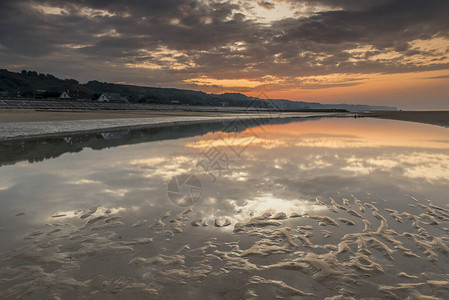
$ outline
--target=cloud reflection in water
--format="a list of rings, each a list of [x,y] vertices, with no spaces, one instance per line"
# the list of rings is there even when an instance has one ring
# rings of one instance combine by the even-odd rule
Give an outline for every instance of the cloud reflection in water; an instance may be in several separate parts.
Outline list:
[[[230,152],[230,165],[215,182],[197,165],[203,149],[212,146],[228,151],[231,143],[222,140],[229,133],[215,132],[169,140],[158,140],[99,150],[84,148],[81,152],[64,154],[56,158],[32,163],[21,162],[0,168],[2,209],[0,213],[2,245],[1,253],[21,246],[36,247],[53,239],[74,257],[79,269],[91,274],[81,257],[93,249],[112,253],[117,262],[116,270],[132,268],[136,262],[142,263],[146,273],[143,282],[163,296],[179,296],[186,292],[182,287],[173,290],[167,282],[161,284],[152,272],[177,283],[187,280],[182,274],[195,274],[200,271],[187,263],[176,265],[184,255],[193,261],[201,258],[203,279],[213,275],[221,279],[236,276],[233,282],[246,282],[233,270],[282,269],[281,260],[306,264],[326,263],[331,270],[330,256],[335,247],[345,249],[351,242],[344,234],[361,234],[363,226],[356,213],[348,214],[349,208],[343,201],[350,199],[351,209],[357,210],[355,199],[366,205],[366,213],[359,212],[373,227],[373,232],[366,236],[367,243],[378,243],[373,238],[379,238],[379,230],[389,242],[394,236],[377,228],[380,219],[388,220],[387,230],[415,232],[405,215],[401,224],[396,224],[386,212],[411,212],[420,219],[417,204],[410,195],[427,205],[422,199],[429,199],[445,213],[449,175],[449,149],[447,129],[433,126],[382,120],[322,119],[324,120],[272,125],[251,129],[255,137],[238,156]],[[189,212],[173,205],[167,198],[167,183],[174,175],[193,174],[200,179],[203,187],[202,197]],[[325,280],[325,289],[318,293],[319,285],[306,276],[300,278],[311,284],[300,286],[284,272],[274,271],[263,276],[273,276],[272,281],[252,277],[251,281],[266,284],[289,284],[324,297],[334,295],[335,289]],[[170,270],[169,276],[151,264],[148,255],[161,262],[170,258],[177,267]],[[401,256],[395,256],[394,268],[412,273],[420,271]],[[425,247],[439,246],[442,227],[428,226],[425,231],[434,236],[433,242]],[[354,271],[335,269],[339,281],[345,283]],[[350,261],[340,262],[338,269],[363,259],[358,252]],[[337,207],[338,215],[328,209],[333,205],[330,196],[346,210]],[[374,251],[371,258],[380,266],[383,262]],[[375,207],[382,217],[372,217],[370,207]],[[243,233],[235,232],[237,223],[242,224]],[[400,241],[420,254],[407,240]],[[191,251],[178,252],[187,243]],[[317,257],[329,249],[327,258]],[[261,253],[265,259],[262,264],[258,257]],[[272,217],[283,212],[278,221]],[[128,255],[115,251],[132,251]],[[445,258],[438,258],[445,267]],[[199,289],[204,293],[215,291]],[[294,214],[300,218],[287,218]],[[199,219],[195,226],[189,225]],[[267,212],[272,214],[261,218]]]

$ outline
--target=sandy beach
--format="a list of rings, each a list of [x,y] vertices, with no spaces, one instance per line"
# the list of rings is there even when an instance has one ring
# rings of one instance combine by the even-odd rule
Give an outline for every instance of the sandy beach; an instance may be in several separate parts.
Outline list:
[[[206,112],[184,111],[167,111],[145,110],[133,111],[129,110],[115,111],[81,111],[77,110],[67,111],[62,111],[23,109],[19,109],[15,110],[0,110],[0,123],[5,122],[26,122],[49,121],[78,120],[107,119],[136,118],[150,118],[174,116],[220,116],[230,114],[228,113]]]
[[[327,112],[289,112],[285,113],[255,112],[242,111],[236,112],[190,111],[79,111],[7,110],[0,110],[0,140],[11,140],[69,135],[84,133],[95,133],[119,131],[134,129],[158,128],[176,125],[183,125],[206,122],[219,122],[227,120],[245,120],[301,118],[334,117],[348,117],[354,114]]]
[[[180,1],[70,1],[0,0],[0,299],[94,300],[158,299],[206,300],[403,300],[449,300],[449,1],[348,0],[284,1]]]
[[[107,131],[127,130],[133,128],[147,128],[189,124],[201,122],[209,122],[238,119],[264,118],[262,119],[297,118],[330,117],[351,117],[355,116],[406,121],[437,125],[445,127],[449,126],[449,111],[390,111],[357,113],[317,112],[278,112],[274,114],[269,112],[227,111],[220,111],[142,110],[93,111],[79,110],[62,111],[55,110],[15,109],[13,110],[0,110],[0,140],[4,140],[56,136],[79,133],[95,133]]]
[[[362,116],[369,117],[397,120],[415,122],[436,125],[447,127],[449,126],[449,111],[392,111],[386,112],[370,112],[362,114]]]
[[[248,114],[244,111],[238,112],[191,111],[141,110],[133,111],[129,110],[115,111],[79,111],[75,110],[69,111],[63,111],[23,109],[15,110],[0,110],[0,123],[9,122],[28,122],[51,121],[82,120],[105,119],[151,118],[157,118],[178,117],[182,116],[189,117],[215,117],[219,118],[239,114]],[[397,120],[423,123],[444,126],[449,126],[449,111],[377,111],[375,112],[353,113],[327,113],[319,112],[306,114],[324,116],[347,116],[358,115],[364,117],[368,117]],[[305,113],[290,113],[281,113],[289,117],[299,116],[303,117]]]

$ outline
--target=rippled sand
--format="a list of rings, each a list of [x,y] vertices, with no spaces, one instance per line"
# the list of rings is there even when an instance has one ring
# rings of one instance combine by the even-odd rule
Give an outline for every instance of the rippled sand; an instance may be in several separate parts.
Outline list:
[[[193,218],[195,207],[176,212],[167,211],[151,221],[146,219],[131,223],[118,213],[112,213],[105,207],[94,207],[77,213],[79,221],[68,223],[55,221],[48,224],[45,231],[31,232],[23,238],[33,241],[23,248],[2,255],[0,281],[2,299],[36,299],[40,298],[65,299],[87,298],[96,299],[122,298],[127,299],[166,299],[170,297],[184,297],[202,299],[264,299],[304,297],[334,299],[447,299],[449,295],[449,275],[439,263],[447,263],[449,255],[449,240],[448,233],[449,208],[438,206],[429,201],[410,197],[410,203],[417,205],[408,211],[398,211],[388,207],[388,200],[381,204],[372,202],[368,199],[340,199],[336,197],[328,199],[317,199],[314,207],[322,214],[294,213],[289,215],[274,208],[257,216],[243,215],[245,222],[235,222],[232,215],[219,219]]]

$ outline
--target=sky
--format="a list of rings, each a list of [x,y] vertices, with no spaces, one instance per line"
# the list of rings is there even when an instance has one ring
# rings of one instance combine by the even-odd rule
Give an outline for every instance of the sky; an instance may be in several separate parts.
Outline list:
[[[184,88],[213,93],[238,92],[254,96],[326,103],[352,103],[396,106],[402,109],[449,109],[449,0],[260,0],[254,1],[226,0],[0,0],[0,67],[13,71],[25,69],[86,82],[92,80],[150,86]]]

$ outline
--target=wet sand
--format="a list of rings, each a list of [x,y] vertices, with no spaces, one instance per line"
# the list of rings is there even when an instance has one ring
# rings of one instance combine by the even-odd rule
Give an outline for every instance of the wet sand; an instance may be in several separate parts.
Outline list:
[[[178,110],[174,111],[159,111],[155,110],[149,111],[132,111],[128,110],[120,111],[71,111],[33,110],[19,109],[17,110],[0,110],[0,123],[7,122],[24,122],[47,121],[80,120],[105,119],[147,118],[152,118],[176,116],[194,116],[219,117],[232,115],[239,112],[189,111],[182,111]],[[380,112],[367,112],[358,114],[363,117],[368,117],[397,120],[416,122],[444,126],[449,128],[449,111],[384,111]],[[312,113],[310,114],[329,115],[346,115],[343,113],[324,113]],[[296,114],[294,113],[284,113],[290,116]],[[305,113],[296,113],[298,116]],[[248,112],[242,111],[242,114]]]
[[[75,110],[71,111],[33,110],[19,109],[17,110],[0,110],[0,123],[5,122],[26,122],[49,121],[78,120],[105,119],[137,118],[150,118],[174,116],[219,116],[228,115],[229,113],[206,112],[184,111],[132,111],[128,110],[118,111],[77,111]]]
[[[19,110],[0,110],[0,140],[7,140],[43,137],[53,137],[81,133],[96,133],[128,130],[133,129],[156,128],[178,125],[183,125],[206,122],[220,122],[226,120],[244,119],[249,120],[298,118],[327,117],[347,117],[353,114],[329,112],[289,112],[247,111],[243,110],[234,112],[192,111],[112,111],[83,111]]]
[[[200,213],[192,206],[176,214],[171,211],[165,211],[152,221],[148,219],[139,220],[132,225],[126,217],[102,206],[74,212],[75,221],[79,216],[80,221],[71,224],[58,222],[49,224],[46,230],[34,231],[23,238],[35,243],[2,255],[3,268],[0,273],[4,279],[0,284],[2,298],[20,298],[25,295],[40,298],[50,295],[52,299],[74,299],[78,297],[99,299],[120,298],[134,298],[165,299],[188,292],[190,299],[215,299],[222,286],[214,286],[213,282],[239,281],[244,284],[226,288],[229,295],[226,299],[293,299],[300,297],[327,299],[365,299],[376,294],[385,299],[448,299],[449,277],[442,269],[434,267],[436,263],[446,264],[449,250],[446,224],[449,220],[449,209],[412,197],[408,199],[417,206],[414,213],[388,208],[389,201],[380,205],[368,199],[361,200],[351,194],[351,199],[317,199],[312,209],[325,215],[310,214],[303,212],[287,213],[273,209],[257,214],[238,206],[241,222],[235,222],[236,215],[212,219],[206,216],[192,221],[191,215]],[[102,265],[112,260],[130,275],[111,279],[96,274],[88,264]],[[301,279],[290,283],[286,271]],[[223,238],[211,237],[211,231]],[[52,275],[50,265],[58,276]],[[190,244],[182,244],[186,239],[190,240]],[[423,270],[412,266],[423,265]],[[213,223],[216,230],[208,229]],[[76,291],[75,298],[69,291]],[[233,234],[226,230],[229,225]],[[22,265],[25,260],[31,265]]]
[[[252,133],[259,139],[238,155],[228,152],[234,161],[215,181],[196,164],[203,159],[203,151],[215,141],[240,141],[234,133],[215,132],[193,138],[142,143],[102,150],[98,147],[53,159],[41,142],[39,150],[48,156],[0,169],[0,178],[6,178],[0,191],[2,197],[0,259],[0,299],[315,299],[449,299],[449,206],[447,202],[448,159],[447,146],[441,149],[416,147],[405,141],[403,146],[374,147],[365,141],[386,122],[388,129],[404,135],[403,127],[408,127],[414,141],[427,141],[429,130],[422,133],[418,129],[423,126],[433,132],[444,132],[444,141],[448,134],[445,128],[373,119],[327,119],[290,125],[268,126]],[[172,176],[180,183],[183,173],[195,174],[202,185],[201,199],[197,198],[198,185],[182,185],[176,190],[169,188]],[[371,124],[362,136],[346,136],[355,124]],[[349,141],[338,148],[329,142],[337,138]],[[309,147],[297,140],[312,138],[316,139]],[[315,131],[324,125],[331,136]],[[386,131],[385,142],[398,135]],[[181,195],[175,202],[169,193]],[[228,144],[224,143],[220,151],[226,151]],[[338,123],[347,124],[343,129]]]
[[[415,122],[449,127],[449,111],[394,111],[388,112],[372,112],[364,113],[360,116],[388,119]]]

